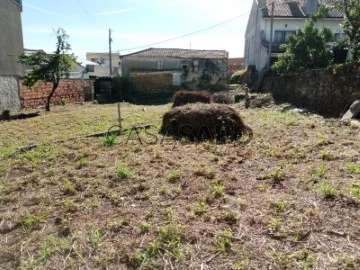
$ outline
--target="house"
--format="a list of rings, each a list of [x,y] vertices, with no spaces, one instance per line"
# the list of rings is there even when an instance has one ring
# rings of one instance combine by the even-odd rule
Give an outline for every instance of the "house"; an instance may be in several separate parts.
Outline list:
[[[270,66],[277,60],[277,56],[281,52],[279,48],[280,45],[287,42],[289,35],[297,33],[296,31],[303,28],[306,19],[313,13],[317,11],[320,4],[330,4],[334,0],[298,0],[294,1],[284,0],[254,0],[246,29],[245,40],[245,50],[244,55],[246,66],[255,66],[257,71],[267,69],[270,58]],[[316,24],[320,27],[325,27],[329,28],[333,31],[335,40],[343,38],[344,34],[340,26],[344,19],[344,13],[335,9],[331,9],[327,18],[323,19]],[[269,48],[271,35],[272,39],[271,50]]]
[[[229,58],[228,61],[228,75],[230,78],[232,74],[237,70],[239,70],[245,67],[244,60],[244,58]]]
[[[0,114],[5,110],[16,110],[20,108],[18,77],[24,74],[23,66],[17,62],[18,57],[23,51],[23,41],[21,17],[22,7],[22,0],[1,0],[0,3]]]
[[[201,50],[183,49],[161,48],[150,48],[145,50],[130,54],[121,56],[122,77],[130,77],[136,86],[138,91],[145,95],[154,93],[161,90],[170,92],[176,88],[182,86],[188,88],[203,88],[214,87],[226,81],[228,66],[228,52],[221,50]]]
[[[112,53],[111,56],[112,74],[110,74],[110,58],[109,53],[93,52],[87,52],[86,55],[86,60],[91,62],[87,63],[86,68],[89,74],[90,78],[107,77],[114,75],[120,76],[121,74],[121,64],[120,57],[119,53]]]

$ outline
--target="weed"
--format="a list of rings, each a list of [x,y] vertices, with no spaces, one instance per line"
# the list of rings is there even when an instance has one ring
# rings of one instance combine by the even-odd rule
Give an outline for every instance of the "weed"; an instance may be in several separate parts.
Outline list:
[[[120,164],[117,164],[115,168],[115,172],[117,179],[121,180],[130,178],[133,174],[132,170]]]
[[[60,103],[63,107],[64,106],[67,104],[67,100],[65,98],[61,98]]]
[[[80,169],[84,167],[88,164],[88,161],[86,157],[82,156],[78,158],[76,162],[75,167],[76,169]]]
[[[274,231],[278,231],[280,229],[282,222],[282,218],[273,218],[273,220],[272,218],[268,224],[269,229],[270,229]]]
[[[64,200],[63,200],[61,204],[62,204],[63,209],[65,212],[74,213],[78,211],[79,207],[79,205],[74,202],[75,201],[70,199],[66,199]]]
[[[142,234],[148,233],[151,230],[152,226],[150,223],[144,221],[140,223],[140,230]]]
[[[257,189],[261,192],[265,192],[266,188],[267,187],[263,184],[259,184],[258,186],[257,184]]]
[[[71,248],[71,240],[67,238],[61,238],[57,236],[53,235],[51,235],[47,237],[47,238],[42,244],[40,249],[37,254],[37,258],[41,261],[44,261],[50,258],[53,254],[62,250],[70,250]]]
[[[326,199],[332,199],[338,195],[339,193],[338,189],[335,187],[330,183],[326,180],[324,180],[321,184],[319,190],[323,195]]]
[[[168,220],[173,220],[175,217],[174,212],[172,208],[173,207],[167,207],[162,211],[165,216],[166,216]]]
[[[340,261],[340,269],[347,270],[358,269],[356,268],[355,259],[353,257],[347,254],[342,254],[342,255],[339,261]]]
[[[219,181],[215,181],[211,187],[211,192],[213,196],[217,198],[223,196],[224,194],[224,190],[225,188],[223,184]]]
[[[207,212],[207,208],[208,208],[207,204],[203,201],[201,201],[196,203],[195,202],[194,209],[194,214],[195,216],[199,216]]]
[[[200,167],[195,171],[195,175],[198,176],[202,176],[206,178],[207,179],[214,179],[215,177],[215,171],[211,168],[203,166],[201,167]]]
[[[282,269],[287,269],[290,262],[290,258],[289,257],[286,253],[279,251],[274,250],[276,251],[270,251],[269,255],[273,260],[279,264],[281,270]]]
[[[61,188],[62,191],[64,195],[75,195],[76,191],[75,189],[75,185],[70,181],[69,181],[66,177],[63,181]]]
[[[313,179],[315,178],[322,179],[326,176],[327,170],[326,166],[323,164],[322,164],[318,167],[311,167],[310,174]]]
[[[350,186],[350,191],[352,195],[356,197],[356,198],[360,200],[360,181],[359,183],[355,183]]]
[[[31,232],[32,230],[39,229],[40,224],[46,221],[46,216],[43,212],[39,212],[41,213],[26,216],[23,220],[22,223],[24,230],[28,232]]]
[[[86,234],[88,243],[89,243],[92,248],[97,248],[101,242],[104,236],[104,234],[103,230],[99,229],[96,229],[96,230],[89,232]]]
[[[94,99],[92,102],[92,104],[95,104],[93,105],[98,104],[99,104],[98,100]]]
[[[117,135],[114,133],[110,133],[112,134],[106,134],[104,137],[103,141],[103,145],[108,147],[113,146],[116,142]]]
[[[270,202],[272,203],[271,204],[277,211],[282,212],[286,211],[289,205],[289,202],[286,200],[274,200]]]
[[[116,220],[111,220],[106,222],[106,226],[110,231],[115,232],[119,232],[123,227],[128,225],[129,224],[126,220],[122,219],[114,219]]]
[[[181,238],[182,230],[181,226],[177,224],[170,224],[165,226],[164,226],[159,229],[159,234],[161,246],[166,252],[170,254],[171,257],[174,257],[180,259],[184,257],[180,242]]]
[[[244,262],[240,261],[242,262],[235,262],[233,266],[235,270],[245,270],[245,267]]]
[[[225,230],[221,231],[216,234],[215,241],[214,243],[217,249],[222,252],[226,252],[226,251],[230,250],[233,234],[230,228]]]
[[[284,178],[284,170],[280,167],[278,167],[274,169],[269,173],[269,178],[271,178],[272,179],[274,184],[279,184]]]
[[[139,249],[134,252],[134,255],[136,262],[137,260],[136,264],[141,264],[142,262],[151,261],[155,260],[158,256],[159,254],[160,244],[156,242],[149,242],[145,248],[143,249]]]
[[[180,196],[181,192],[181,188],[179,187],[175,187],[177,188],[172,189],[171,194],[171,199],[175,199]]]
[[[328,161],[332,159],[332,156],[330,151],[328,150],[323,150],[320,152],[322,160]]]
[[[176,171],[172,171],[167,173],[166,177],[170,183],[174,183],[180,180],[181,178],[181,172],[177,170]]]
[[[360,173],[360,163],[348,163],[347,166],[348,171],[351,173]]]
[[[116,193],[113,193],[108,196],[110,197],[108,197],[112,205],[117,206],[119,206],[121,201],[121,197],[120,195]]]

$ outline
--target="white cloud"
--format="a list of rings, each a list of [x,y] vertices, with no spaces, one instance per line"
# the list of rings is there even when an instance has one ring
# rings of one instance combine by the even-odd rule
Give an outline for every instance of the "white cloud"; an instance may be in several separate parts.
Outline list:
[[[100,16],[111,15],[125,13],[140,9],[141,8],[129,8],[125,9],[121,9],[108,11],[98,13],[95,15]]]
[[[27,3],[24,3],[23,5],[31,8],[42,12],[48,14],[59,17],[69,20],[73,19],[72,18],[59,13],[44,9]]]

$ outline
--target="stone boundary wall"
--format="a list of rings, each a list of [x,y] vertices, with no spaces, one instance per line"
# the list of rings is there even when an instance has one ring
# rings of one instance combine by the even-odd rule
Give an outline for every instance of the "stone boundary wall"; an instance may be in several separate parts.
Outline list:
[[[53,97],[52,96],[51,104],[59,104],[63,98],[68,103],[82,102],[85,101],[85,95],[90,92],[93,86],[94,80],[72,79],[62,79],[60,83]],[[23,80],[20,80],[20,98],[22,107],[29,108],[34,108],[45,105],[46,100],[52,88],[52,83],[44,83],[40,82],[30,89],[22,84]]]
[[[17,76],[0,76],[0,114],[5,110],[15,111],[19,110],[21,106],[20,102],[19,91],[19,80]]]
[[[272,76],[264,78],[261,88],[261,92],[271,92],[275,100],[289,102],[296,106],[305,108],[320,114],[326,117],[339,117],[351,104],[354,100],[360,98],[360,65],[348,64],[338,68],[331,68],[324,70],[314,70],[299,74],[288,76]]]

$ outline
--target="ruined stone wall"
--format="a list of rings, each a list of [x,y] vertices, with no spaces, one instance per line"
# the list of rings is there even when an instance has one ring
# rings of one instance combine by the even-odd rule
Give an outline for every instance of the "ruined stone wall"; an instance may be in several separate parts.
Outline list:
[[[63,98],[68,103],[83,102],[85,97],[85,93],[89,92],[89,88],[93,87],[93,80],[71,79],[62,79],[51,101],[52,104],[59,104]],[[22,107],[29,108],[34,108],[44,105],[48,96],[52,89],[52,83],[39,83],[30,89],[22,84],[22,80],[20,80],[20,95],[21,103]]]
[[[305,108],[328,117],[339,117],[344,110],[349,106],[353,100],[360,97],[360,65],[347,64],[340,68],[310,71],[303,73],[290,76],[266,77],[263,82],[261,87],[261,91],[266,92],[271,92],[276,100],[290,102],[296,106]]]
[[[160,96],[168,95],[172,95],[174,91],[173,82],[173,72],[134,72],[130,74],[135,87],[135,89],[139,98],[153,97]]]

